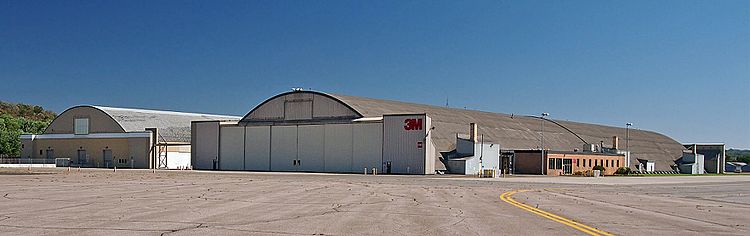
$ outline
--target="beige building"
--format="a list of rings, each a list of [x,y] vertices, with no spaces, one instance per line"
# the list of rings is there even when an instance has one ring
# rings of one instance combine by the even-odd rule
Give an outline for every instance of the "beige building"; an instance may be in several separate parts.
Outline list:
[[[68,164],[73,166],[90,167],[161,168],[175,168],[191,166],[190,161],[190,126],[192,121],[209,120],[225,120],[240,119],[240,117],[164,111],[84,105],[70,108],[66,110],[53,120],[43,134],[37,135],[21,134],[21,157],[39,159],[56,159],[57,164]]]

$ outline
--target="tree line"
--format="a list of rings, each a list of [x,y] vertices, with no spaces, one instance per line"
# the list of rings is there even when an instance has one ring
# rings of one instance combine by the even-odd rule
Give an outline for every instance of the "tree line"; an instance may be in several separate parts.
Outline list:
[[[41,134],[55,117],[55,113],[44,109],[39,106],[15,103],[11,103],[0,101],[0,157],[16,157],[20,155],[21,148],[19,135],[24,134]]]

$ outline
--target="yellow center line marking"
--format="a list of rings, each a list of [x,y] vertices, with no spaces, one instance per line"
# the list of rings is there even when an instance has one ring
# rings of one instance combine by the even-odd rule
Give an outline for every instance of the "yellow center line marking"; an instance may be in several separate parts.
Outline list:
[[[515,190],[506,192],[500,195],[501,200],[505,201],[505,202],[524,210],[531,212],[535,214],[551,220],[568,226],[593,236],[613,236],[613,234],[609,233],[587,225],[547,212],[542,210],[514,200],[511,196],[517,193],[531,191],[529,190]]]

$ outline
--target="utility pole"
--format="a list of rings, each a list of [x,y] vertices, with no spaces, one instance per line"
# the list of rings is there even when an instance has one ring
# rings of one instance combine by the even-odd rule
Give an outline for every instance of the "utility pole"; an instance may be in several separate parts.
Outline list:
[[[544,125],[545,117],[550,115],[547,113],[542,113],[541,116],[541,161],[541,174],[544,175],[545,173],[545,167],[544,169],[545,161],[545,156],[544,151],[545,153],[544,144]]]
[[[630,158],[629,145],[629,127],[633,125],[633,124],[629,122],[627,123],[626,124],[626,147],[627,163],[626,163],[628,167],[630,166],[630,162],[631,162]]]

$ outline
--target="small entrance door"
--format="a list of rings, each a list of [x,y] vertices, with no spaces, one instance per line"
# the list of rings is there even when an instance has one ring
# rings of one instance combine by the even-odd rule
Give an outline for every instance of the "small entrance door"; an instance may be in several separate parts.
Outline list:
[[[106,150],[103,150],[103,154],[102,154],[105,165],[105,167],[107,167],[108,168],[113,166],[113,163],[112,150],[108,149],[104,149]]]
[[[563,159],[563,164],[562,166],[563,170],[563,174],[566,175],[571,175],[572,173],[572,159]]]
[[[511,174],[512,162],[513,153],[501,153],[500,158],[501,163],[500,168],[501,173],[499,174]]]
[[[78,150],[78,159],[79,165],[83,165],[87,164],[86,150]]]
[[[47,149],[46,152],[46,159],[54,159],[54,149]]]

